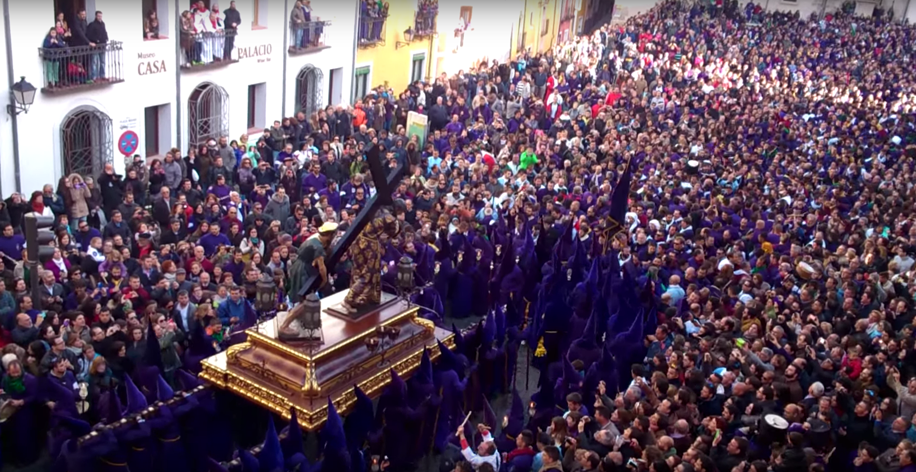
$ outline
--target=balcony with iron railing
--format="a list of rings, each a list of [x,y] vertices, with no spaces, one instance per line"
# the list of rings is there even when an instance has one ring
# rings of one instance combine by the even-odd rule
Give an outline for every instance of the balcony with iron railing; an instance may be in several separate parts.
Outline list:
[[[414,38],[420,39],[434,35],[437,31],[437,26],[436,26],[438,11],[436,7],[425,7],[417,12],[416,11],[414,25]]]
[[[204,32],[193,34],[181,33],[181,46],[183,53],[181,68],[185,70],[205,70],[223,67],[230,64],[239,62],[237,58],[233,58],[231,54],[237,32],[233,30],[222,30],[211,32]]]
[[[375,17],[373,16],[361,15],[359,19],[359,47],[369,47],[379,45],[383,46],[385,43],[386,24],[387,16]]]
[[[107,43],[94,46],[66,46],[46,48],[39,48],[39,55],[42,61],[44,82],[41,91],[45,93],[66,93],[102,87],[117,83],[124,82],[123,59],[123,43],[118,41],[111,41]]]
[[[309,21],[299,24],[294,24],[290,26],[290,42],[288,52],[291,55],[297,55],[306,54],[319,51],[331,47],[325,41],[325,36],[326,28],[331,25],[330,21]]]

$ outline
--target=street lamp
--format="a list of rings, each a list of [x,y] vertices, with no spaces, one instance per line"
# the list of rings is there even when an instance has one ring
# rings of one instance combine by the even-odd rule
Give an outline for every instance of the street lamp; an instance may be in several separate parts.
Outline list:
[[[396,49],[400,49],[402,47],[409,46],[415,37],[415,33],[412,27],[408,27],[403,33],[404,41],[396,41]]]
[[[15,104],[12,103],[7,105],[7,110],[9,114],[14,116],[23,112],[27,113],[29,108],[34,102],[36,91],[36,89],[33,85],[26,81],[24,75],[20,80],[11,87],[11,91]]]
[[[409,293],[414,288],[414,266],[411,259],[407,256],[402,256],[399,261],[397,267],[397,276],[398,288],[405,294]]]
[[[256,285],[256,295],[255,306],[258,312],[263,316],[276,309],[276,301],[277,297],[276,292],[276,286],[272,278],[266,274],[262,274]]]

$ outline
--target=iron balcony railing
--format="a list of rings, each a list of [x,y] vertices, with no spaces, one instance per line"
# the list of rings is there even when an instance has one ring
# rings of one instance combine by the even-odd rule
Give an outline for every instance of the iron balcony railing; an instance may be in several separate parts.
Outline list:
[[[202,32],[194,34],[182,33],[181,38],[182,42],[181,46],[184,54],[182,68],[193,68],[232,63],[238,60],[231,57],[231,53],[234,49],[234,41],[237,34],[236,30],[221,30],[213,32]]]
[[[330,47],[325,42],[325,33],[326,27],[330,26],[330,21],[309,21],[299,24],[294,24],[290,26],[290,43],[288,51],[292,54],[301,54]]]
[[[70,46],[62,45],[58,47],[39,48],[39,53],[43,66],[43,75],[44,81],[42,91],[48,93],[58,93],[107,84],[124,82],[123,57],[123,43],[118,41],[111,41],[93,46]]]
[[[381,17],[361,16],[359,30],[359,46],[385,45],[385,31],[387,16]]]
[[[431,36],[437,32],[436,24],[438,11],[434,8],[426,9],[416,12],[414,25],[415,37],[420,38]]]

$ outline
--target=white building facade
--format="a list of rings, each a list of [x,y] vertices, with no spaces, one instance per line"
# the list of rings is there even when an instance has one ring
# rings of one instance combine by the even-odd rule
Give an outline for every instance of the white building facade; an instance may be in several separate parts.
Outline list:
[[[4,0],[8,20],[0,24],[0,79],[16,83],[22,76],[39,90],[29,111],[0,121],[0,194],[6,197],[16,190],[27,194],[72,172],[96,176],[108,161],[121,173],[125,166],[125,156],[140,155],[148,159],[162,156],[172,148],[180,148],[182,155],[212,138],[226,136],[232,141],[247,133],[252,143],[275,120],[331,105],[347,105],[353,69],[356,1],[311,0],[311,19],[300,28],[291,28],[290,17],[296,0],[236,0],[235,7],[241,18],[230,54],[225,32],[184,35],[178,18],[191,7],[190,0],[37,0],[21,1]],[[41,49],[58,13],[63,12],[71,31],[80,9],[87,10],[87,21],[92,23],[96,11],[101,11],[109,39],[107,46]],[[199,13],[197,31],[217,30],[230,5],[228,0],[204,0],[204,8],[219,7],[218,20],[215,27],[207,10]],[[158,38],[153,33],[150,11],[155,11],[159,19]],[[12,98],[9,93],[1,93],[0,106],[10,105]]]

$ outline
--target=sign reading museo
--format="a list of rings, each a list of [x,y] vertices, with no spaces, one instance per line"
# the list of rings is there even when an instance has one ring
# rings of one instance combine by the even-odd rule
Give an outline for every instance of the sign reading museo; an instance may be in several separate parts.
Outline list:
[[[155,53],[146,53],[140,52],[138,55],[138,61],[137,71],[140,76],[152,75],[167,72],[166,62],[162,59],[157,59]]]

